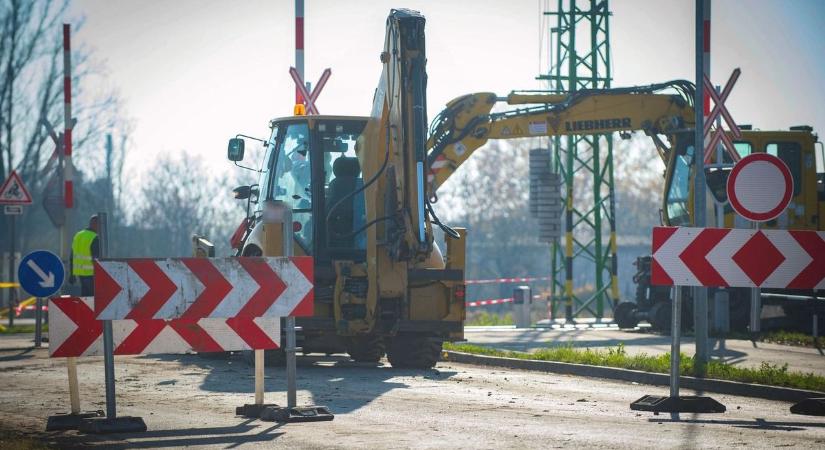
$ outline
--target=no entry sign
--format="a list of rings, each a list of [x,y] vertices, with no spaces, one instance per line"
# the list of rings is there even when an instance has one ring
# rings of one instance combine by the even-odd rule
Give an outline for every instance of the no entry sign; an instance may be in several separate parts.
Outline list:
[[[729,201],[733,209],[741,216],[752,221],[762,222],[771,220],[777,217],[788,207],[793,193],[793,179],[790,171],[785,163],[778,157],[764,153],[755,153],[745,157],[735,165],[728,179],[726,188]]]

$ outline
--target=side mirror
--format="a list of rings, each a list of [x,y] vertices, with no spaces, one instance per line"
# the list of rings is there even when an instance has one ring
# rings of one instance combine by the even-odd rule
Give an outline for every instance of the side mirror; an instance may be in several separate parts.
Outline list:
[[[234,198],[240,200],[249,198],[252,192],[251,186],[240,186],[233,189]]]
[[[231,138],[228,143],[227,156],[229,160],[235,162],[243,160],[244,152],[244,140],[241,138]]]

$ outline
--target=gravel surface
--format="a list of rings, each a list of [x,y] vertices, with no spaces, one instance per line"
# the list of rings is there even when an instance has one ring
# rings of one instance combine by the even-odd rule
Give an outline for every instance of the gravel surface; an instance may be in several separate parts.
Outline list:
[[[713,396],[728,407],[727,413],[675,417],[630,411],[628,404],[645,394],[666,394],[662,388],[525,371],[508,371],[444,362],[432,371],[395,370],[385,364],[375,366],[354,363],[343,357],[299,357],[298,403],[326,405],[337,415],[331,423],[280,424],[234,417],[234,407],[253,401],[253,370],[239,354],[227,359],[208,359],[194,355],[174,355],[115,358],[119,415],[143,416],[150,430],[143,434],[102,436],[43,432],[47,415],[69,410],[64,359],[49,359],[45,349],[32,350],[19,347],[13,350],[0,350],[0,372],[5,388],[0,403],[0,427],[48,440],[59,447],[142,448],[172,448],[188,446],[219,448],[289,446],[295,448],[594,448],[729,447],[733,446],[825,448],[825,422],[820,418],[790,415],[785,403],[719,395]],[[79,358],[82,409],[105,409],[102,358]],[[283,368],[267,368],[267,402],[285,403]]]

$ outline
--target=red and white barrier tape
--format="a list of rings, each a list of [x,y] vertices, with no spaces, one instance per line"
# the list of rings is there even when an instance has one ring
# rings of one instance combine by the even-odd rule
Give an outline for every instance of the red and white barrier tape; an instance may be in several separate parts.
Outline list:
[[[526,277],[504,278],[490,279],[470,280],[466,280],[465,283],[466,285],[475,284],[482,284],[505,283],[522,282],[543,281],[552,279],[548,276],[543,277]]]
[[[509,298],[489,299],[471,301],[466,303],[466,307],[472,307],[493,305],[513,302],[513,297]],[[533,299],[539,299],[544,298],[540,295],[533,295]]]

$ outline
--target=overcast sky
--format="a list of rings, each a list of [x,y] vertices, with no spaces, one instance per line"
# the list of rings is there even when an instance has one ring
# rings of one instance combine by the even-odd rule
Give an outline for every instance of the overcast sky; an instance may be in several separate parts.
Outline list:
[[[268,119],[292,114],[294,88],[287,69],[294,64],[294,1],[164,0],[75,0],[72,14],[86,16],[85,26],[73,39],[93,49],[97,58],[106,64],[109,83],[117,88],[135,125],[126,172],[136,175],[158,154],[186,151],[202,155],[216,171],[231,167],[225,160],[226,139],[240,133],[264,136]],[[504,94],[514,89],[539,89],[535,76],[548,69],[540,62],[540,31],[551,25],[539,14],[545,1],[529,0],[491,1],[306,0],[305,38],[307,79],[314,83],[326,67],[332,68],[332,75],[317,104],[323,114],[368,115],[381,68],[378,56],[383,46],[386,15],[393,6],[419,10],[426,16],[429,119],[449,100],[466,92],[489,91]],[[724,83],[733,68],[740,67],[743,73],[729,100],[730,111],[739,123],[750,123],[764,130],[808,123],[821,133],[825,130],[825,0],[713,0],[712,77],[715,83]],[[694,78],[694,3],[688,0],[615,0],[610,3],[614,86],[654,83],[677,78]]]

